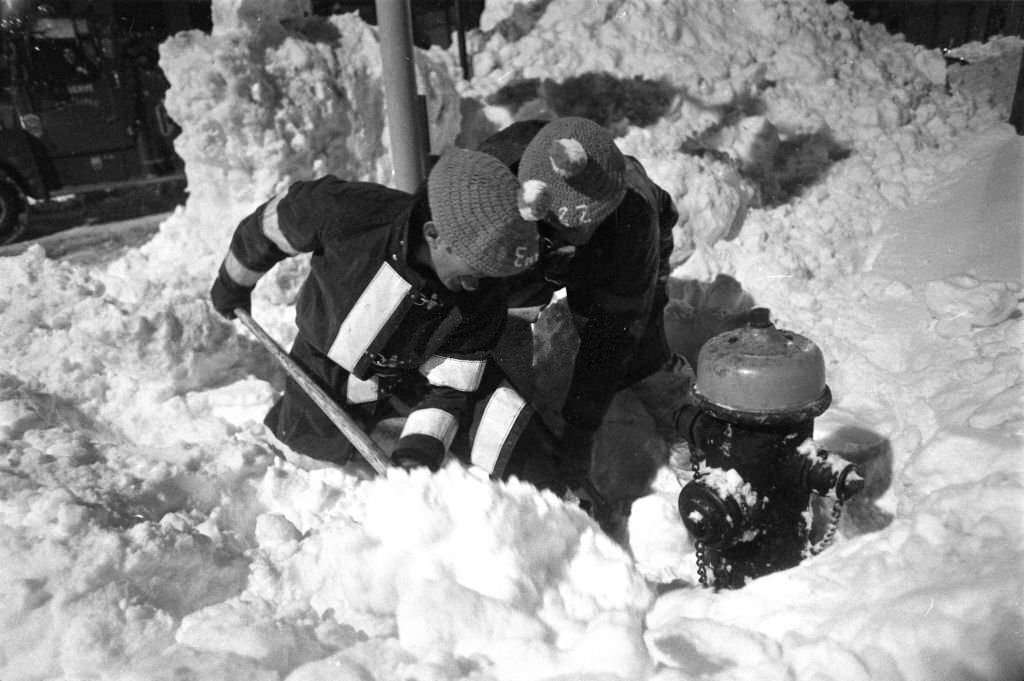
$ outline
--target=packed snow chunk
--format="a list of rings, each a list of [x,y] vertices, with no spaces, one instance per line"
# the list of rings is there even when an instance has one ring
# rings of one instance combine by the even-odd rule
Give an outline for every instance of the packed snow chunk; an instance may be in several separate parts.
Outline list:
[[[638,499],[633,503],[628,522],[629,545],[638,570],[650,581],[663,584],[681,581],[696,584],[698,579],[692,541],[680,517],[678,509],[678,496],[683,484],[668,468],[660,468],[652,485],[652,493]]]
[[[328,658],[308,663],[297,668],[285,677],[285,681],[376,681],[370,673],[364,666],[340,656],[335,656]]]
[[[176,616],[214,600],[219,600],[239,590],[244,581],[245,564],[203,536],[130,517],[119,510],[114,499],[84,500],[63,489],[6,498],[0,513],[3,520],[2,583],[14,585],[13,592],[5,588],[0,613],[5,632],[0,657],[21,669],[35,669],[39,677],[89,677],[132,666],[166,648],[173,640]],[[6,553],[17,548],[22,558],[16,561]],[[30,568],[33,579],[14,578]],[[9,524],[15,513],[20,520],[20,527]],[[126,532],[121,526],[133,523]]]
[[[420,657],[428,657],[439,652],[446,652],[463,657],[469,657],[486,651],[495,639],[515,642],[517,654],[533,647],[530,642],[543,642],[547,628],[532,612],[525,612],[507,601],[489,597],[452,581],[430,580],[410,578],[416,584],[404,593],[397,608],[398,634],[403,646]],[[537,653],[544,653],[546,647],[542,643]]]
[[[130,669],[135,661],[157,654],[173,642],[170,633],[175,622],[164,613],[145,604],[133,602],[128,592],[122,592],[115,601],[112,588],[86,595],[83,601],[94,606],[102,604],[104,608],[84,608],[79,605],[71,605],[61,617],[58,626],[61,636],[60,647],[45,652],[59,661],[60,678],[95,678],[101,673],[109,673],[114,670]]]
[[[0,443],[19,439],[28,429],[41,424],[42,420],[31,404],[23,399],[3,399],[0,403]]]
[[[299,664],[324,657],[327,652],[317,639],[315,627],[311,624],[274,620],[272,606],[262,601],[233,599],[197,611],[184,618],[176,634],[177,643],[197,650],[230,654],[253,659],[262,665],[283,671],[291,669]]]
[[[1020,316],[1019,301],[1021,297],[1021,284],[1017,282],[984,282],[970,275],[965,274],[948,277],[940,281],[928,282],[925,287],[925,299],[929,310],[938,321],[938,331],[943,337],[965,332],[974,326],[991,326],[1001,323],[1014,315]]]
[[[739,667],[759,668],[757,679],[785,678],[785,665],[779,660],[781,651],[779,644],[757,633],[708,620],[680,616],[662,621],[649,621],[645,637],[655,660],[662,664],[682,671],[692,678],[717,678],[748,679],[745,674],[735,675]]]
[[[968,426],[979,429],[992,429],[1002,425],[1018,424],[1018,433],[1020,429],[1020,424],[1024,423],[1024,386],[1018,383],[996,394],[977,407],[968,418]]]
[[[328,524],[337,519],[352,519],[362,516],[362,488],[360,479],[348,474],[340,468],[333,466],[311,470],[300,469],[278,457],[265,474],[259,488],[259,497],[267,515],[279,515],[281,520],[294,526],[298,532],[304,535],[312,530]],[[263,547],[272,550],[279,541],[288,540],[289,532],[282,530],[279,521],[267,521],[265,525],[267,532],[257,537],[261,542],[267,542]],[[262,522],[256,527],[265,527]]]
[[[721,240],[734,238],[742,225],[755,191],[750,182],[746,180],[731,166],[704,160],[696,160],[692,171],[687,173],[688,181],[687,193],[679,204],[680,225],[698,245],[709,247]]]
[[[189,393],[185,399],[189,410],[196,415],[209,414],[234,424],[242,425],[248,422],[261,422],[265,414],[277,397],[275,389],[267,382],[250,376],[227,386]]]
[[[905,471],[910,487],[908,491],[915,496],[939,491],[952,482],[956,484],[978,483],[997,471],[1012,471],[1020,456],[1022,439],[1019,433],[977,430],[969,428],[947,428],[925,443],[908,463]]]
[[[393,639],[373,638],[346,645],[342,651],[320,660],[301,665],[288,675],[284,681],[377,681],[385,679],[414,679],[426,681],[438,681],[461,678],[465,673],[465,664],[455,660],[438,658],[428,661],[418,660]],[[330,633],[322,627],[320,634],[323,639],[330,638]]]
[[[249,591],[277,604],[278,611],[308,608],[374,634],[395,631],[404,647],[419,656],[485,656],[498,666],[522,664],[524,649],[572,670],[582,670],[595,654],[579,652],[604,647],[612,639],[627,647],[607,663],[633,673],[649,664],[636,626],[653,595],[625,552],[599,529],[584,512],[517,480],[498,485],[481,472],[452,463],[437,473],[392,471],[385,477],[352,485],[350,476],[281,466],[268,474],[263,497],[278,519],[258,522],[261,554],[254,565]],[[318,500],[299,510],[289,488]],[[347,498],[345,514],[331,509]]]
[[[111,674],[108,678],[153,681],[250,681],[281,681],[281,674],[277,670],[260,664],[253,659],[235,655],[211,653],[173,643],[161,649],[135,657],[132,664],[117,675]]]

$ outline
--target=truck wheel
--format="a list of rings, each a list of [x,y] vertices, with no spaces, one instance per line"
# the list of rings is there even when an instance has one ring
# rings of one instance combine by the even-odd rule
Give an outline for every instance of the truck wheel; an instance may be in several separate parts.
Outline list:
[[[11,243],[21,235],[26,225],[25,214],[26,204],[24,196],[18,187],[11,181],[0,173],[0,245]]]

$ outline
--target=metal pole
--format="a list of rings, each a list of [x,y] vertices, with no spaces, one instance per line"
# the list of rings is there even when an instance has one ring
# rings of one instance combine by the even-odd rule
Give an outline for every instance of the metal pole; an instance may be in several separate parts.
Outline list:
[[[457,29],[457,40],[459,57],[464,79],[468,81],[472,79],[472,73],[471,66],[467,52],[466,38],[465,15],[463,4],[463,0],[455,0],[454,5]]]
[[[1009,123],[1013,125],[1019,135],[1024,135],[1024,54],[1021,54],[1018,70],[1018,75],[1009,119]]]
[[[417,115],[421,110],[417,100],[417,94],[412,35],[412,23],[409,5],[406,0],[375,0],[380,40],[387,115],[390,134],[391,152],[395,173],[395,185],[402,190],[414,193],[426,175],[426,143],[422,133],[423,124]]]

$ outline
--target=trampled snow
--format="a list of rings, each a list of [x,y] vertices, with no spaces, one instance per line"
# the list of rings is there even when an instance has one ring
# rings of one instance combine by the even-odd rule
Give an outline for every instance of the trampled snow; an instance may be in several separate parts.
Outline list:
[[[698,311],[736,306],[739,297],[709,287],[717,274],[731,275],[783,327],[812,338],[825,355],[834,404],[816,421],[816,440],[864,468],[868,488],[845,508],[837,543],[799,566],[724,592],[699,588],[693,550],[674,505],[688,474],[685,446],[674,445],[650,492],[633,505],[626,549],[610,539],[579,509],[516,481],[501,485],[454,464],[437,474],[393,472],[377,480],[356,467],[306,471],[281,460],[259,422],[283,383],[283,372],[252,337],[212,312],[206,295],[238,219],[292,181],[326,173],[388,183],[390,166],[377,33],[353,15],[317,18],[302,3],[215,2],[213,34],[181,33],[162,44],[160,63],[171,83],[167,107],[184,131],[175,144],[186,163],[190,197],[147,244],[96,261],[49,258],[40,246],[0,260],[0,536],[0,679],[577,680],[1015,680],[1024,677],[1024,549],[1021,447],[1021,140],[1005,122],[1004,98],[948,87],[943,56],[851,18],[844,5],[812,1],[555,0],[549,3],[490,2],[470,42],[475,78],[462,81],[454,52],[419,52],[420,91],[427,95],[432,148],[473,143],[505,121],[554,111],[592,115],[618,130],[621,149],[638,157],[681,208],[668,327],[679,341]],[[277,267],[257,288],[253,315],[285,346],[293,337],[291,301],[306,270],[300,258]],[[624,400],[610,416],[606,439],[666,451]],[[1021,51],[1021,40],[1001,38],[1000,53]],[[538,346],[550,362],[555,344],[541,336]]]

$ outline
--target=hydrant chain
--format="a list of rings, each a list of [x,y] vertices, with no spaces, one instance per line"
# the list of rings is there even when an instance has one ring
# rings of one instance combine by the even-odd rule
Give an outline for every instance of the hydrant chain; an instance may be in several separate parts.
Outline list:
[[[836,535],[843,508],[844,502],[838,499],[833,502],[829,524],[822,538],[808,549],[808,555],[818,555],[832,544]]]
[[[708,588],[710,585],[708,579],[705,546],[704,542],[700,538],[695,538],[694,545],[699,582],[702,588]],[[691,464],[693,471],[693,480],[696,481],[702,477],[699,464],[694,451],[691,455]]]

